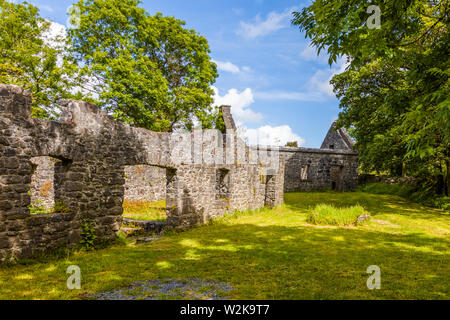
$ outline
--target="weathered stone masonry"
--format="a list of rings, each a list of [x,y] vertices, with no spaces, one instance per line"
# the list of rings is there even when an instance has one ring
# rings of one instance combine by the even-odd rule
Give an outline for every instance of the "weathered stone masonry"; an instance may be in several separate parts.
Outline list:
[[[156,166],[140,165],[134,166],[125,166],[125,190],[124,199],[132,202],[136,201],[155,202],[167,199],[166,198],[166,185],[167,181],[166,176],[166,169]]]
[[[260,164],[252,164],[249,160],[254,151],[246,146],[244,158],[231,165],[208,165],[203,163],[194,165],[174,160],[174,147],[171,143],[172,134],[151,132],[145,129],[133,128],[115,120],[91,104],[77,101],[63,101],[61,118],[57,122],[31,118],[31,98],[29,93],[16,86],[0,85],[0,261],[13,257],[25,257],[57,247],[73,247],[79,243],[82,223],[86,218],[92,222],[99,240],[113,239],[119,230],[122,220],[126,167],[145,165],[157,167],[166,172],[166,200],[169,226],[186,227],[205,222],[228,211],[262,208],[265,204],[278,206],[282,201],[284,176],[276,172],[283,172],[283,160],[277,170],[269,172]],[[57,160],[53,162],[53,180],[46,169],[42,174],[51,180],[53,185],[48,191],[54,193],[54,201],[64,203],[71,212],[40,215],[30,215],[29,206],[36,191],[33,187],[32,175],[36,170],[35,157],[51,157]],[[217,184],[218,170],[227,171],[226,189],[227,198],[217,197]],[[227,144],[227,151],[233,152],[241,142],[237,140],[232,144]],[[205,135],[212,134],[210,130],[200,134]]]
[[[333,189],[337,191],[353,191],[357,186],[358,180],[358,157],[355,152],[347,150],[332,150],[318,149],[296,148],[281,148],[280,153],[286,157],[285,177],[284,192],[308,191]],[[302,179],[301,174],[302,170],[306,170],[306,179]]]
[[[333,123],[320,149],[300,148],[281,148],[280,153],[285,159],[285,167],[284,192],[321,190],[332,189],[338,191],[350,191],[355,190],[358,184],[358,153],[353,150],[353,143],[344,129],[336,129],[336,123]]]
[[[181,228],[203,223],[228,211],[252,209],[279,206],[283,200],[283,192],[324,189],[351,190],[357,187],[358,155],[352,149],[352,143],[345,131],[332,126],[320,149],[292,148],[281,148],[276,167],[264,165],[263,161],[250,161],[259,152],[269,157],[271,148],[248,148],[242,140],[226,133],[220,143],[216,130],[195,131],[187,136],[196,137],[200,134],[203,142],[211,139],[210,144],[195,145],[190,139],[180,150],[176,134],[150,132],[144,129],[130,127],[115,120],[91,104],[78,101],[63,101],[61,118],[57,122],[31,118],[31,98],[29,93],[16,86],[0,85],[0,261],[15,257],[25,257],[57,247],[73,247],[79,243],[82,223],[87,219],[92,222],[99,240],[113,239],[121,228],[124,198],[129,200],[156,201],[166,198],[168,225]],[[228,154],[238,155],[232,164],[208,164],[203,160],[194,164],[185,159],[186,153],[181,151],[191,148],[193,154],[208,154],[212,157],[224,157]],[[68,207],[71,212],[39,215],[30,215],[29,205],[36,200],[48,209],[58,201]],[[223,106],[222,111],[227,130],[236,130],[229,106]]]

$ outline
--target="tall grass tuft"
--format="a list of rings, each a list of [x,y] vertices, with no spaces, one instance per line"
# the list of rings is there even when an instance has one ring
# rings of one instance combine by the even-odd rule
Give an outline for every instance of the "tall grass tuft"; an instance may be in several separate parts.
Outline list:
[[[323,204],[318,204],[312,212],[308,213],[307,220],[308,223],[319,225],[330,225],[341,226],[356,225],[358,220],[359,216],[367,214],[362,206],[358,205],[350,207],[342,208],[337,208],[331,205]]]

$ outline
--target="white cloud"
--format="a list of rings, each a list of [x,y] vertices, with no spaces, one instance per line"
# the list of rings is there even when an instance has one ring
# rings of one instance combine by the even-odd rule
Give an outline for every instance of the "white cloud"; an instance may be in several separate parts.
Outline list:
[[[47,22],[50,22],[50,26],[48,30],[47,31],[43,33],[43,39],[46,44],[54,48],[60,48],[64,46],[64,42],[67,36],[67,30],[65,26],[61,24],[51,21],[47,20]]]
[[[235,119],[238,124],[247,123],[257,123],[262,121],[263,117],[261,113],[254,112],[254,111],[248,108],[254,101],[254,97],[251,89],[248,88],[241,92],[236,89],[230,89],[225,96],[220,96],[219,89],[213,86],[214,93],[215,93],[214,97],[215,105],[219,106],[222,105],[229,105],[232,107],[231,111]]]
[[[231,105],[231,112],[235,120],[238,127],[238,131],[240,136],[245,139],[248,144],[255,145],[259,144],[260,145],[284,146],[287,142],[297,141],[299,146],[305,145],[305,140],[293,132],[290,126],[286,125],[278,126],[272,126],[268,125],[262,126],[256,129],[248,129],[245,123],[256,122],[261,122],[263,118],[262,114],[255,112],[249,108],[254,102],[254,96],[252,90],[248,88],[241,92],[236,89],[229,90],[226,95],[220,96],[219,91],[216,87],[212,87],[215,93],[214,99],[216,105]]]
[[[242,8],[232,8],[232,12],[236,15],[238,16],[243,14],[244,13],[244,9]]]
[[[332,86],[329,81],[337,74],[339,74],[345,71],[349,64],[345,56],[337,61],[336,66],[337,67],[331,68],[318,70],[310,79],[307,84],[307,86],[311,91],[315,91],[326,95],[330,97],[335,97]]]
[[[265,92],[255,92],[255,97],[262,100],[276,101],[280,100],[299,101],[314,101],[312,102],[324,101],[323,96],[320,92],[312,91],[308,92],[284,91],[267,91]]]
[[[216,63],[218,70],[229,72],[236,74],[236,73],[240,73],[241,71],[239,67],[235,65],[230,62],[225,62],[214,60],[211,61],[215,63]]]
[[[256,16],[253,22],[245,22],[241,21],[239,29],[237,30],[237,34],[242,36],[248,39],[252,39],[260,36],[264,36],[284,28],[288,28],[290,25],[290,20],[291,14],[294,9],[292,8],[280,13],[274,11],[270,12],[265,20],[261,19],[260,15]]]
[[[54,12],[53,8],[51,6],[47,5],[39,5],[39,9],[40,8],[47,11],[51,13]]]
[[[288,142],[298,141],[297,142],[299,146],[304,146],[306,142],[305,140],[293,132],[289,125],[277,126],[275,127],[268,125],[255,129],[246,129],[242,134],[250,145],[261,145],[284,146]]]
[[[345,71],[349,64],[345,55],[336,61],[334,67],[330,68],[317,70],[313,76],[309,80],[306,86],[310,91],[316,92],[320,94],[324,94],[329,97],[335,97],[332,86],[329,81],[337,74],[341,73]],[[307,61],[313,61],[324,64],[328,62],[328,56],[322,51],[321,55],[317,55],[317,50],[311,43],[299,54],[303,59]]]
[[[44,43],[56,49],[60,50],[63,53],[57,57],[57,64],[60,68],[63,64],[63,56],[62,56],[67,49],[67,45],[66,41],[67,35],[67,29],[64,25],[48,20],[47,21],[51,23],[49,29],[43,33],[43,39]],[[68,88],[72,94],[76,94],[80,92],[85,95],[93,97],[94,99],[98,99],[98,91],[102,89],[103,83],[94,77],[86,77],[84,82],[83,87],[75,86]]]
[[[257,99],[269,101],[279,101],[283,100],[292,101],[299,101],[320,102],[330,98],[334,98],[336,97],[333,91],[333,87],[331,86],[330,81],[334,75],[344,72],[349,64],[345,56],[337,61],[336,66],[332,68],[321,69],[317,70],[311,78],[307,81],[302,90],[296,91],[284,91],[280,90],[268,91],[259,91],[254,93],[254,95]]]
[[[295,59],[288,55],[282,54],[277,54],[276,56],[281,59],[290,64],[297,65],[300,63],[300,59]]]
[[[234,74],[238,74],[249,73],[252,71],[250,67],[246,66],[244,66],[241,68],[234,64],[230,62],[225,62],[212,59],[212,62],[216,63],[218,70],[221,71],[229,72]]]
[[[327,63],[328,61],[328,56],[322,51],[318,56],[317,53],[317,49],[310,43],[304,48],[300,54],[300,57],[307,61],[314,61],[320,63]]]

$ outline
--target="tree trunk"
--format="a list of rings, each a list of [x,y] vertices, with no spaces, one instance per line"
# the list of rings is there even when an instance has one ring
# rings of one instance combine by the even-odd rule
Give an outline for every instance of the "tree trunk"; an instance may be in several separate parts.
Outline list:
[[[446,195],[449,196],[450,196],[450,161],[446,161],[446,170],[447,168],[446,177]]]
[[[440,160],[439,163],[439,167],[438,165],[439,173],[437,179],[436,188],[436,192],[438,195],[442,195],[445,194],[445,177],[442,164]]]

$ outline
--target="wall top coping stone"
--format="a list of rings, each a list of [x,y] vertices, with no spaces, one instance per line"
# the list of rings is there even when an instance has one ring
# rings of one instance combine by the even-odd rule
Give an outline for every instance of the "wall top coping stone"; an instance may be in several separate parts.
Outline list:
[[[303,153],[308,153],[327,154],[348,155],[356,155],[360,154],[356,151],[349,150],[331,149],[325,149],[305,148],[285,147],[279,147],[279,151],[282,152]]]
[[[22,87],[15,85],[11,85],[1,84],[0,82],[0,95],[8,95],[12,93],[13,94],[22,95],[26,97],[31,97],[31,91],[29,90],[23,89]]]
[[[116,124],[122,125],[126,128],[142,131],[150,134],[163,135],[167,135],[167,133],[154,132],[146,129],[132,127],[120,121],[118,121],[106,112],[90,102],[67,99],[60,99],[59,103],[62,109],[61,117],[55,124],[65,124],[72,123],[77,126],[86,127],[93,129],[102,125],[101,123],[106,120]],[[358,151],[338,149],[326,149],[304,148],[287,147],[265,146],[246,146],[252,150],[261,150],[298,153],[334,154],[339,155],[358,155]],[[11,94],[26,97],[26,104],[31,104],[31,92],[15,85],[10,85],[0,84],[0,96],[6,96]],[[223,114],[227,129],[235,130],[236,127],[231,112],[231,106],[220,106],[221,110]],[[203,131],[219,131],[212,129]],[[29,114],[31,109],[26,108]]]

